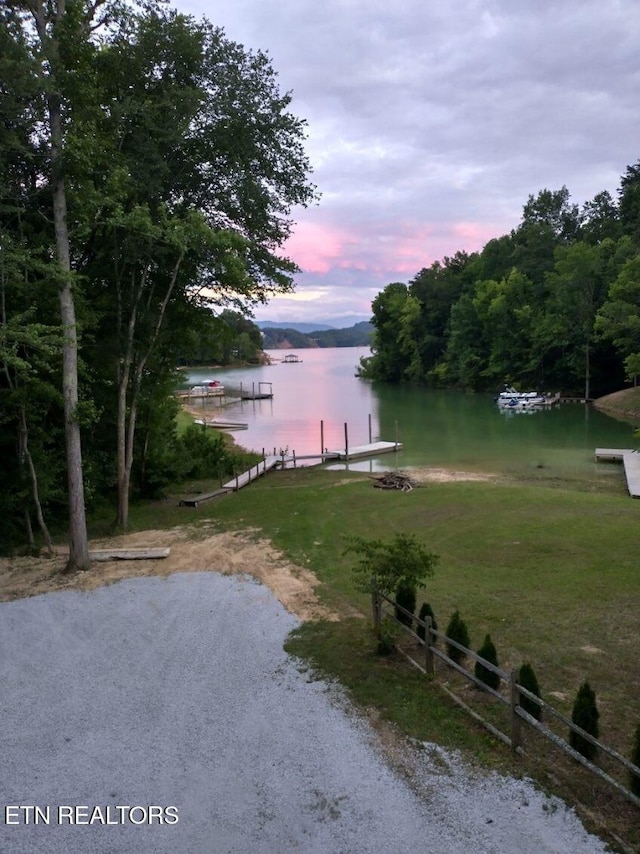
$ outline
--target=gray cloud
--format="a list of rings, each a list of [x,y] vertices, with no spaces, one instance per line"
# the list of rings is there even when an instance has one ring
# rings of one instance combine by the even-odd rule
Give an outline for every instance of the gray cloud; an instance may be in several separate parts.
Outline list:
[[[637,93],[640,89],[640,7],[636,0],[431,0],[396,0],[395,4],[376,0],[251,0],[173,0],[173,6],[222,26],[229,38],[269,53],[283,90],[293,90],[292,110],[309,121],[308,149],[315,169],[314,179],[323,195],[320,208],[298,213],[298,222],[358,237],[346,242],[341,262],[321,273],[324,286],[344,289],[352,298],[361,287],[379,289],[397,278],[408,279],[423,266],[459,249],[478,250],[486,240],[516,227],[528,195],[567,184],[574,201],[582,204],[604,188],[616,192],[622,172],[640,157]],[[394,265],[403,252],[411,264],[408,239],[415,248],[415,270],[407,275]],[[318,273],[307,272],[299,277],[299,289],[318,284]],[[318,305],[309,299],[300,310],[317,313]]]

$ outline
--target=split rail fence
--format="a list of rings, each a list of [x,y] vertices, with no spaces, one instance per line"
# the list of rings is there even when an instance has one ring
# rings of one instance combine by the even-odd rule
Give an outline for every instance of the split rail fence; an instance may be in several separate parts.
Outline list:
[[[410,663],[429,677],[435,677],[435,659],[440,660],[494,699],[499,704],[508,709],[508,733],[504,732],[473,709],[445,685],[439,685],[452,700],[516,753],[523,754],[522,722],[526,724],[599,778],[615,789],[631,803],[640,806],[640,799],[625,785],[612,775],[627,776],[632,772],[640,777],[640,768],[581,728],[560,712],[518,683],[516,669],[507,672],[434,628],[430,617],[421,620],[391,598],[374,589],[372,593],[373,622],[377,631],[380,627],[383,617],[390,617],[422,646],[423,660],[421,664],[404,650],[400,650]],[[566,740],[527,712],[520,704],[523,696],[540,707],[543,718],[555,720],[596,747],[600,756],[606,757],[611,767],[611,774],[605,771],[573,749]],[[471,672],[456,662],[437,646],[439,640],[446,651],[448,645],[459,650],[463,655],[499,676],[505,688],[504,692],[497,691],[484,683]],[[396,613],[403,613],[410,622],[408,626],[396,618]],[[415,632],[413,626],[424,628],[424,640]]]

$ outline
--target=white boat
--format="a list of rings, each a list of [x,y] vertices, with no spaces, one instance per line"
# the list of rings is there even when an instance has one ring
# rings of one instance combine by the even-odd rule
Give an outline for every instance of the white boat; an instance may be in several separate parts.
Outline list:
[[[546,398],[535,391],[525,392],[520,392],[513,388],[507,385],[503,391],[499,393],[496,401],[500,407],[517,408],[522,409],[533,408],[545,404]]]
[[[210,381],[199,385],[192,386],[189,390],[189,395],[198,397],[219,396],[224,395],[225,391],[224,385],[223,385],[218,381]]]

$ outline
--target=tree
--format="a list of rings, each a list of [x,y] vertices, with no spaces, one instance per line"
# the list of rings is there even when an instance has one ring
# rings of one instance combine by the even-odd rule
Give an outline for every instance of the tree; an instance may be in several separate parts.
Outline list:
[[[622,177],[619,192],[619,215],[625,233],[631,235],[638,244],[640,240],[640,159],[636,164],[628,166],[625,173]]]
[[[554,270],[546,277],[550,295],[545,307],[546,311],[547,333],[550,346],[561,347],[567,352],[567,360],[575,375],[582,378],[585,400],[591,397],[591,355],[596,313],[601,303],[602,284],[599,248],[584,242],[576,242],[568,246],[561,246],[556,249]]]
[[[469,271],[473,270],[473,262],[478,256],[470,256],[464,252],[458,252],[452,257],[445,257],[442,263],[436,262],[429,267],[421,270],[409,284],[409,299],[417,300],[417,311],[413,310],[409,323],[405,322],[406,331],[400,337],[401,346],[407,353],[411,352],[410,373],[407,378],[412,379],[426,379],[433,376],[433,372],[441,362],[446,345],[446,340],[452,307],[460,297],[462,293],[471,288],[472,282]],[[413,342],[413,353],[409,348],[406,341],[408,334]],[[418,372],[414,366],[419,366]]]
[[[35,107],[39,99],[45,105],[46,121],[36,129],[40,145],[46,156],[41,174],[50,192],[50,209],[54,230],[55,261],[51,261],[52,277],[57,281],[62,331],[62,386],[64,406],[69,518],[69,556],[66,571],[89,569],[79,412],[78,365],[78,335],[71,248],[68,221],[67,184],[77,155],[69,143],[71,123],[81,115],[79,89],[87,78],[83,74],[95,15],[108,0],[68,3],[64,0],[11,0],[3,11],[4,23],[9,23],[15,44],[29,45],[28,63],[39,83],[39,94],[34,96]]]
[[[584,682],[579,688],[572,711],[572,722],[597,740],[599,733],[599,728],[598,724],[599,712],[597,708],[595,692],[591,688],[588,682]],[[580,734],[571,729],[570,734],[570,746],[590,761],[597,755],[597,747]]]
[[[469,633],[466,624],[462,619],[458,610],[453,613],[446,630],[446,634],[447,638],[468,649],[470,645]],[[446,652],[448,657],[457,663],[462,662],[466,656],[465,652],[447,641],[446,646]]]
[[[110,366],[116,381],[118,498],[118,527],[127,528],[138,404],[144,384],[156,381],[155,373],[165,361],[156,356],[167,345],[164,328],[175,303],[237,305],[265,301],[272,294],[291,290],[295,263],[276,253],[291,231],[290,211],[294,204],[305,206],[315,197],[315,188],[308,183],[309,164],[303,149],[304,123],[287,112],[291,96],[279,94],[269,61],[262,53],[252,54],[226,39],[221,30],[172,12],[144,16],[117,34],[97,58],[96,71],[102,102],[107,106],[100,128],[109,156],[95,172],[95,197],[101,200],[86,238],[83,273],[99,287],[102,362]],[[251,342],[245,335],[237,344],[248,355]],[[116,330],[109,347],[108,327]]]
[[[425,621],[428,616],[431,620],[431,626],[433,630],[437,631],[438,627],[438,624],[431,606],[429,603],[423,603],[420,609],[418,616],[419,620]],[[418,624],[416,632],[419,638],[424,641],[426,636],[425,628]]]
[[[599,244],[606,239],[616,239],[620,237],[621,229],[618,206],[609,192],[605,190],[595,195],[593,199],[584,204],[580,216],[581,221],[580,236],[587,242],[591,244]]]
[[[374,333],[372,341],[372,355],[366,366],[367,375],[371,375],[378,379],[390,381],[400,381],[404,379],[406,370],[411,361],[411,355],[407,361],[406,340],[404,349],[398,344],[406,327],[407,319],[405,311],[409,295],[407,285],[396,282],[388,285],[376,297],[372,303],[372,323],[374,327]]]
[[[598,312],[595,323],[596,332],[601,338],[612,342],[622,359],[626,359],[640,353],[640,254],[626,261],[617,278],[611,285],[606,299]]]
[[[521,665],[519,670],[517,680],[518,684],[536,696],[541,697],[538,681],[533,668],[530,663],[526,662]],[[533,700],[521,694],[520,695],[519,705],[529,714],[537,720],[540,720],[542,716],[542,708]]]
[[[416,590],[415,585],[405,580],[401,580],[397,586],[395,594],[396,605],[395,614],[397,620],[401,623],[410,627],[413,622],[412,616],[415,612],[416,602]],[[405,613],[407,610],[409,614]]]
[[[356,536],[350,537],[344,554],[353,553],[359,555],[359,560],[352,569],[357,589],[365,593],[370,593],[372,588],[391,598],[400,583],[418,588],[432,574],[439,559],[437,555],[428,551],[415,535],[398,533],[389,541],[374,539],[369,540]]]
[[[488,668],[480,662],[476,660],[474,671],[476,678],[491,688],[495,690],[499,688],[501,679],[499,674]],[[489,663],[497,667],[498,661],[496,648],[489,634],[487,634],[482,645],[478,651],[478,655]]]

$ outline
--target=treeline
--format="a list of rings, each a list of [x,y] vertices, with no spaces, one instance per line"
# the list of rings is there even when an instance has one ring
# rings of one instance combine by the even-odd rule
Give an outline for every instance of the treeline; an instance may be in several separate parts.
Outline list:
[[[578,394],[589,398],[612,391],[640,376],[640,161],[623,174],[616,200],[605,190],[580,207],[572,203],[566,186],[557,191],[544,190],[524,204],[522,222],[508,234],[489,241],[480,253],[459,252],[420,271],[409,283],[391,283],[373,300],[373,356],[362,360],[361,375],[393,382],[410,382],[472,390],[497,390],[505,383]]]
[[[259,328],[243,314],[226,309],[218,315],[207,312],[197,316],[181,338],[177,361],[180,366],[220,365],[224,366],[238,363],[259,364],[263,348],[262,334]]]
[[[263,330],[264,339],[263,348],[268,349],[296,348],[294,349],[367,346],[371,343],[373,328],[371,323],[364,321],[358,323],[351,327],[343,329],[320,330],[309,333],[303,333],[294,329],[270,327]]]
[[[176,433],[176,367],[180,361],[223,361],[236,355],[251,361],[260,345],[253,326],[240,317],[244,308],[291,290],[296,265],[280,252],[292,229],[291,209],[316,199],[305,149],[306,123],[289,113],[290,96],[279,91],[275,73],[266,54],[247,51],[210,23],[178,14],[158,0],[138,4],[113,0],[49,0],[45,4],[16,0],[0,5],[0,427],[3,488],[0,494],[0,548],[51,543],[50,528],[69,531],[69,570],[89,568],[85,510],[107,501],[118,528],[127,527],[130,497],[156,495],[170,482],[193,473],[192,460],[206,461],[211,475],[230,461],[205,438],[191,434],[186,441]]]

